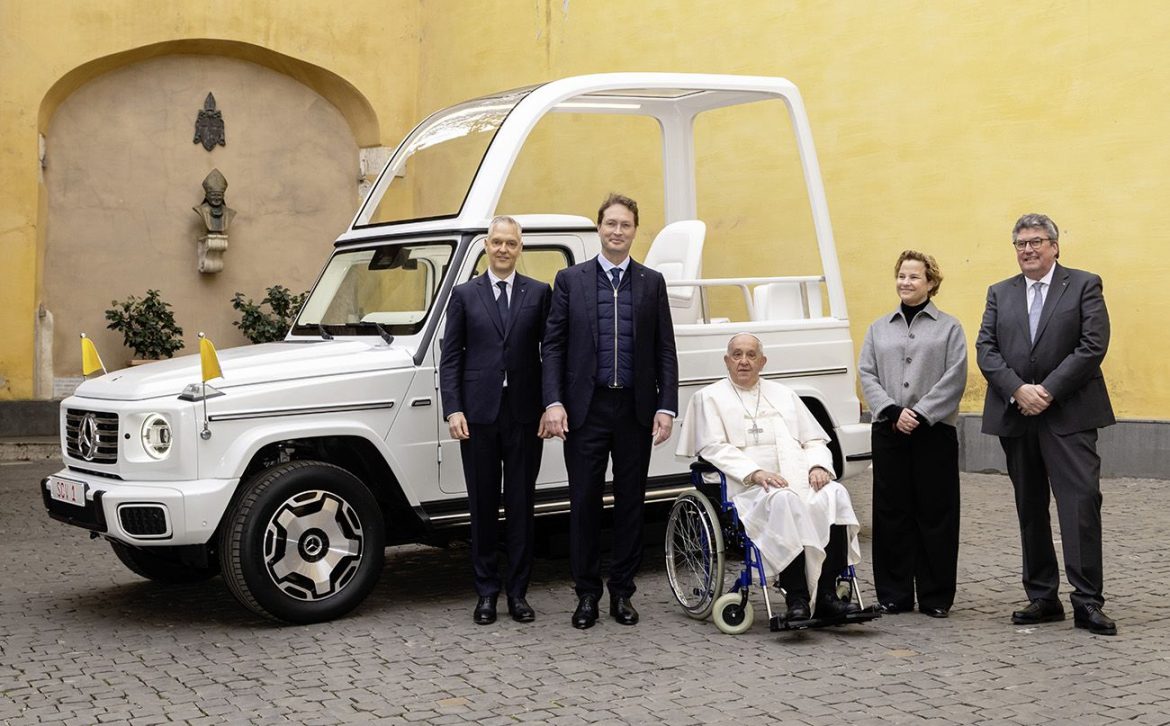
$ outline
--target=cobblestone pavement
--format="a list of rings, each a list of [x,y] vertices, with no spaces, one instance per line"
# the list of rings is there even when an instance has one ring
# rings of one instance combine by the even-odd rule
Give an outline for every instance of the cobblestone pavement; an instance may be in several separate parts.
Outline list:
[[[1031,628],[1012,627],[1007,616],[1021,601],[1018,540],[1008,481],[1000,475],[964,475],[960,596],[949,620],[934,620],[913,612],[847,628],[772,634],[763,617],[743,636],[722,636],[712,623],[687,619],[668,593],[659,538],[650,539],[636,603],[643,615],[640,626],[623,627],[606,618],[590,631],[575,631],[567,623],[575,602],[563,555],[539,560],[529,598],[539,615],[535,624],[519,625],[506,618],[489,627],[474,626],[466,548],[405,547],[388,550],[385,572],[374,595],[350,617],[327,625],[279,627],[255,617],[236,604],[218,578],[202,585],[162,587],[142,580],[119,565],[106,543],[47,519],[34,484],[54,467],[47,463],[0,465],[0,542],[6,555],[6,585],[0,597],[0,723],[421,723],[645,723],[690,724],[781,721],[792,724],[1005,723],[1170,724],[1170,638],[1165,605],[1169,566],[1158,554],[1170,501],[1170,482],[1128,479],[1104,482],[1108,612],[1119,621],[1119,637],[1091,636],[1068,621]],[[869,519],[869,478],[849,482],[862,522]]]

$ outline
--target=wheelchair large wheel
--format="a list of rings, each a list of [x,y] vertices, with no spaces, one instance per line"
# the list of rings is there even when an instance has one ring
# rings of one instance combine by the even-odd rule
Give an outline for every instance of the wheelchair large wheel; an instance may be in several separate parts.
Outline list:
[[[740,593],[729,593],[715,600],[713,611],[713,620],[720,631],[730,635],[740,634],[750,629],[754,619],[754,612],[751,602],[746,600]]]
[[[724,545],[717,513],[707,498],[693,489],[678,496],[670,513],[666,528],[665,551],[668,580],[676,599],[691,618],[704,619],[710,615],[715,601],[722,594],[724,581]]]

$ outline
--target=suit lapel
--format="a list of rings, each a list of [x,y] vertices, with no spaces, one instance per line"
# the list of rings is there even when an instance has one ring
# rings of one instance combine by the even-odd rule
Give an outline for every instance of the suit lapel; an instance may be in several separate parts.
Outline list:
[[[1015,319],[1015,324],[1019,325],[1023,334],[1023,340],[1031,340],[1031,335],[1028,318],[1027,279],[1021,274],[1013,278],[1011,299],[1006,314]]]
[[[513,328],[513,324],[522,307],[527,289],[527,279],[517,274],[513,281],[513,290],[511,298],[509,302],[509,318],[503,334],[505,341]]]
[[[600,264],[595,258],[592,263],[582,266],[582,286],[585,294],[587,315],[595,351],[598,346],[598,287],[597,278]]]
[[[1067,289],[1069,276],[1067,271],[1057,263],[1050,287],[1046,295],[1032,348],[1038,343],[1053,313],[1061,298]]]
[[[502,337],[505,333],[503,322],[500,317],[495,298],[486,272],[475,279],[477,294],[479,298],[485,307],[489,317],[493,322],[498,332]]]
[[[631,258],[627,270],[630,278],[631,290],[631,300],[633,305],[632,324],[632,328],[633,340],[636,342],[638,335],[638,327],[637,323],[638,317],[636,313],[640,306],[640,296],[645,288],[645,268]]]

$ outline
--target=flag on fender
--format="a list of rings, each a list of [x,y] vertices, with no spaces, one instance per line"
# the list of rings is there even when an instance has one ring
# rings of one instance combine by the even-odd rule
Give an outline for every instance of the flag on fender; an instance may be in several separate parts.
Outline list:
[[[103,371],[103,374],[107,372],[101,360],[95,345],[83,332],[81,336],[82,360],[82,368],[83,376],[87,376],[99,370]]]
[[[199,333],[200,343],[200,352],[202,375],[202,379],[204,383],[212,379],[221,377],[223,376],[216,349],[210,340],[205,337],[203,333]]]

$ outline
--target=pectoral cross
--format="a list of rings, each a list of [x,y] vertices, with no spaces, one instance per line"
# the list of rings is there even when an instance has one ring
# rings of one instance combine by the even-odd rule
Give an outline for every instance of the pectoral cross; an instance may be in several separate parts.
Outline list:
[[[753,426],[747,429],[747,433],[752,434],[755,444],[759,444],[759,436],[764,430],[753,420],[752,422]]]

